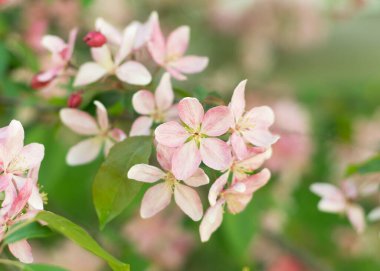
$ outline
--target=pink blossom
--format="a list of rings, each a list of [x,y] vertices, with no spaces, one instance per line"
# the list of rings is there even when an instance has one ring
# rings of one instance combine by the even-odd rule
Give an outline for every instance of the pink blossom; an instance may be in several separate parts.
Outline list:
[[[253,193],[265,185],[270,180],[270,172],[268,169],[264,169],[256,174],[252,175],[241,181],[235,181],[230,185],[225,188],[228,183],[228,174],[224,174],[215,181],[210,191],[209,197],[211,205],[204,216],[199,229],[202,243],[208,241],[212,234],[214,232],[219,228],[222,222],[223,218],[224,206],[227,205],[227,208],[230,213],[235,214],[242,212],[250,201],[252,199]]]
[[[172,76],[178,80],[186,80],[187,78],[184,74],[192,74],[201,72],[207,67],[209,58],[192,55],[184,56],[185,53],[188,47],[190,36],[190,28],[187,26],[182,26],[173,31],[166,40],[162,33],[158,17],[157,15],[154,19],[152,37],[148,44],[148,49],[154,61],[159,65],[165,68]]]
[[[247,144],[251,144],[255,146],[268,148],[280,138],[269,131],[269,127],[274,123],[274,114],[271,108],[266,106],[255,107],[245,113],[245,96],[244,98],[246,81],[245,79],[235,88],[229,107],[232,111],[234,120],[231,126],[233,133],[231,136],[231,142],[238,157],[242,158],[247,155],[248,149]]]
[[[355,229],[358,233],[362,233],[364,230],[366,225],[365,220],[364,211],[362,207],[354,202],[357,198],[358,194],[357,188],[353,182],[349,181],[343,181],[340,188],[328,183],[315,183],[311,185],[310,190],[315,194],[321,197],[321,199],[318,204],[318,208],[320,211],[332,213],[341,213],[347,215],[350,222]]]
[[[215,137],[222,135],[227,132],[233,121],[230,110],[225,106],[218,106],[211,109],[205,113],[201,103],[195,98],[184,98],[179,102],[178,107],[179,116],[181,124],[175,121],[169,121],[157,127],[155,131],[155,138],[159,143],[168,147],[173,147],[177,148],[173,157],[173,173],[176,178],[183,180],[189,178],[197,169],[202,161],[209,167],[218,170],[224,170],[230,165],[231,159],[231,151],[227,143]]]
[[[145,121],[140,120],[141,125],[145,124],[147,126],[140,126],[139,130],[140,129],[146,131],[146,135],[150,135],[150,129],[153,122],[160,123],[176,118],[177,112],[176,106],[173,106],[174,94],[170,80],[170,75],[166,72],[162,77],[160,82],[154,94],[147,90],[141,90],[137,92],[133,95],[132,102],[135,111],[142,115]]]
[[[173,194],[176,204],[180,207],[182,211],[195,221],[199,221],[202,217],[203,213],[202,203],[196,191],[192,187],[196,187],[207,184],[209,183],[209,179],[203,170],[199,168],[190,176],[184,179],[177,179],[172,172],[173,168],[173,157],[176,149],[163,146],[164,145],[157,145],[157,159],[164,171],[154,166],[143,164],[134,165],[128,172],[128,178],[147,183],[155,183],[160,180],[164,180],[165,181],[155,185],[148,189],[143,198],[140,213],[142,218],[148,218],[153,216],[169,205]]]
[[[94,61],[85,63],[80,66],[74,82],[75,87],[91,84],[107,76],[114,75],[120,80],[126,83],[134,85],[146,85],[150,83],[152,78],[148,70],[139,62],[131,60],[126,60],[131,53],[134,47],[136,34],[138,30],[138,26],[135,24],[131,24],[124,30],[122,35],[110,25],[101,19],[96,22],[100,32],[106,36],[107,41],[117,43],[118,49],[116,52],[112,53],[110,47],[106,44],[97,48],[91,48],[91,51]]]
[[[104,155],[107,156],[112,146],[116,143],[123,140],[127,137],[124,132],[116,128],[112,129],[109,123],[107,111],[103,104],[96,100],[94,103],[97,109],[97,119],[85,112],[77,109],[69,108],[62,109],[60,112],[61,121],[69,128],[76,133],[81,135],[90,136],[91,137],[80,142],[71,148],[68,153],[66,159],[67,163],[72,166],[85,164],[95,160],[104,145]]]

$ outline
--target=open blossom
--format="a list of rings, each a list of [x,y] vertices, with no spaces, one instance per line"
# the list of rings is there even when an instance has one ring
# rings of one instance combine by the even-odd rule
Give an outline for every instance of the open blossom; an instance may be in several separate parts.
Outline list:
[[[130,55],[134,49],[135,41],[138,29],[138,25],[134,24],[133,23],[126,27],[121,37],[117,31],[109,27],[112,27],[103,20],[98,20],[96,24],[100,29],[104,29],[108,41],[117,43],[118,49],[116,53],[112,54],[111,49],[107,43],[102,46],[97,48],[91,48],[91,52],[94,62],[89,62],[82,64],[74,81],[74,86],[81,86],[93,83],[107,76],[114,75],[121,81],[134,85],[146,85],[150,83],[152,78],[148,70],[139,62],[131,60],[126,60]]]
[[[126,137],[125,133],[121,130],[116,128],[112,129],[109,123],[107,111],[103,104],[98,101],[95,101],[97,116],[97,120],[86,112],[77,109],[69,108],[62,109],[60,112],[61,121],[69,128],[76,133],[81,135],[90,136],[91,137],[80,142],[71,148],[68,153],[66,159],[68,164],[74,166],[88,163],[94,160],[100,152],[104,145],[104,154],[107,156],[112,146],[117,142],[123,141]]]
[[[153,216],[169,205],[170,204],[173,193],[176,204],[180,207],[182,211],[195,221],[201,220],[203,214],[203,210],[201,201],[196,191],[189,186],[196,187],[210,183],[209,179],[203,170],[199,168],[190,176],[184,179],[178,179],[173,175],[174,157],[175,149],[159,145],[157,147],[157,159],[160,165],[165,171],[153,166],[145,164],[138,164],[133,166],[128,173],[128,178],[147,183],[154,183],[160,180],[165,180],[148,189],[143,198],[140,213],[142,218],[148,218]]]
[[[274,114],[271,108],[266,106],[255,107],[245,113],[245,86],[247,81],[243,80],[235,89],[229,106],[233,115],[233,122],[231,126],[233,130],[230,140],[236,151],[237,156],[241,158],[247,155],[249,151],[249,146],[246,144],[251,144],[255,146],[268,148],[280,138],[269,131],[269,127],[274,123]]]
[[[52,56],[52,61],[50,67],[46,70],[39,73],[33,77],[31,84],[33,88],[37,89],[41,89],[45,92],[48,92],[57,87],[57,84],[60,82],[59,77],[63,75],[72,57],[76,38],[78,30],[76,29],[72,29],[69,35],[69,39],[67,43],[64,40],[57,36],[51,35],[47,35],[43,37],[42,42],[42,46],[51,52]]]
[[[187,26],[182,26],[173,31],[166,40],[162,33],[157,15],[154,19],[152,37],[148,44],[148,49],[154,60],[157,64],[165,68],[172,76],[178,80],[186,80],[187,78],[184,74],[192,74],[201,72],[207,67],[209,58],[192,55],[184,56],[189,44],[190,34],[190,28]]]
[[[147,90],[141,90],[137,92],[133,95],[132,102],[134,110],[143,116],[139,117],[135,122],[136,125],[139,125],[139,130],[144,131],[144,135],[149,135],[151,126],[152,126],[153,122],[160,123],[171,120],[176,118],[177,113],[176,106],[173,106],[174,97],[174,93],[172,87],[169,74],[165,73],[162,77],[160,82],[154,94]]]
[[[38,189],[37,182],[38,173],[44,154],[44,147],[40,144],[34,143],[24,146],[24,131],[20,122],[13,120],[9,125],[0,129],[0,191],[4,193],[4,199],[1,204],[0,213],[0,242],[5,236],[9,227],[23,220],[30,219],[35,215],[37,211],[43,209],[43,201]],[[33,257],[31,253],[31,248],[27,241],[24,239],[8,245],[10,252],[21,261],[25,263],[29,263],[33,262]]]
[[[358,193],[357,188],[353,182],[348,180],[342,182],[340,188],[328,183],[315,183],[311,185],[310,190],[317,195],[321,197],[321,199],[318,204],[318,208],[320,211],[332,213],[341,213],[347,215],[350,222],[358,233],[362,233],[364,230],[366,225],[365,222],[364,210],[361,206],[355,203],[356,198],[357,200]]]
[[[204,242],[208,241],[213,232],[215,232],[221,225],[223,218],[224,206],[227,205],[227,208],[230,213],[235,214],[242,212],[250,201],[252,199],[253,193],[265,185],[270,180],[270,172],[267,168],[240,181],[233,181],[232,184],[225,187],[228,183],[228,175],[224,174],[214,182],[212,190],[211,188],[209,193],[213,193],[209,197],[211,205],[207,211],[200,225],[200,231],[201,241]]]
[[[215,137],[225,134],[232,124],[232,116],[227,106],[218,106],[211,109],[205,113],[201,103],[195,98],[188,98],[181,99],[178,105],[179,116],[181,124],[175,121],[169,121],[157,127],[155,131],[155,138],[159,143],[168,147],[173,147],[177,148],[173,156],[173,173],[176,178],[183,180],[189,178],[197,169],[202,161],[209,167],[218,170],[224,170],[230,165],[231,159],[231,150],[227,143]]]

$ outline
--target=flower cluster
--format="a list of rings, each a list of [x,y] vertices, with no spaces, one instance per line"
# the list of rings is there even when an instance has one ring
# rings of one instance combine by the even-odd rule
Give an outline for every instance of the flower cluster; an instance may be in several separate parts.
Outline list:
[[[39,170],[41,162],[44,156],[44,145],[33,143],[24,146],[24,131],[20,122],[13,120],[9,125],[0,129],[0,191],[3,195],[3,199],[0,210],[0,240],[2,241],[9,233],[10,228],[14,225],[28,219],[33,218],[38,211],[43,209],[43,198],[40,193],[37,183]],[[31,252],[31,248],[27,241],[24,239],[8,245],[10,252],[22,262],[29,263],[33,261]]]

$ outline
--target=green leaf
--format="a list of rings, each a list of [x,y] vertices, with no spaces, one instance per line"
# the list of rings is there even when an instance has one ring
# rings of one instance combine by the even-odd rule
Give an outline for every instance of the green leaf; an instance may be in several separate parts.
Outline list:
[[[9,229],[9,232],[13,232],[12,233],[6,236],[4,240],[4,244],[8,244],[16,242],[20,240],[26,239],[41,238],[46,237],[52,235],[52,231],[47,227],[42,225],[37,222],[32,222],[34,223],[29,223],[24,225],[20,224],[17,224],[13,226]]]
[[[69,270],[59,267],[50,265],[40,264],[28,264],[30,265],[25,265],[22,270],[25,271],[67,271]]]
[[[84,229],[65,218],[57,215],[53,213],[45,211],[41,211],[36,217],[37,220],[44,221],[52,230],[57,232],[63,235],[76,243],[83,248],[91,252],[97,256],[105,260],[111,268],[115,271],[130,271],[129,265],[119,261],[102,248]]]
[[[102,229],[105,225],[121,213],[131,202],[140,190],[143,184],[127,178],[127,174],[129,170],[133,165],[141,163],[148,163],[152,147],[152,137],[140,136],[138,137],[131,137],[115,145],[111,150],[109,155],[98,171],[93,184],[93,200],[99,220]]]
[[[379,154],[362,163],[358,164],[354,164],[347,167],[346,171],[346,175],[349,176],[355,174],[365,174],[377,172],[380,172],[380,154]]]

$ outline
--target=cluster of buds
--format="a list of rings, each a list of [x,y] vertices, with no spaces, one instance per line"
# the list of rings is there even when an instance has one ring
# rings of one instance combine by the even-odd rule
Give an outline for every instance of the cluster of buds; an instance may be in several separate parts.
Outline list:
[[[3,195],[3,199],[0,210],[0,240],[2,240],[9,234],[11,226],[34,217],[38,211],[43,209],[43,198],[40,193],[37,183],[39,170],[41,162],[44,156],[44,145],[33,143],[24,146],[24,131],[20,122],[13,120],[9,125],[0,129],[0,191]],[[34,260],[31,253],[31,248],[27,241],[24,239],[8,245],[10,252],[21,261],[28,264]]]

